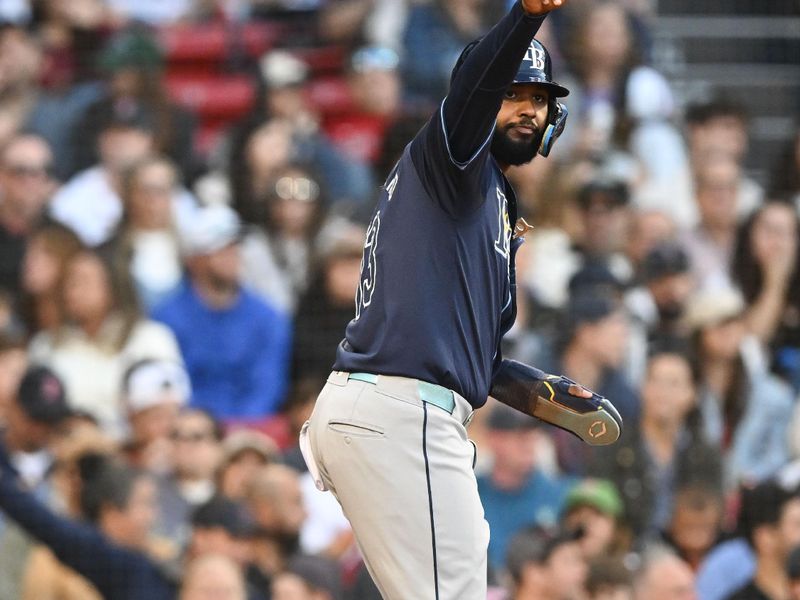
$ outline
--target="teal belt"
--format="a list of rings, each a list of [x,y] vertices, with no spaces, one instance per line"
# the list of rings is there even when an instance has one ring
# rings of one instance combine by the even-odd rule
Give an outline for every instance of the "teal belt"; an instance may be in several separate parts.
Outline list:
[[[455,411],[455,399],[452,391],[442,386],[418,380],[418,390],[420,398],[423,402],[436,406],[451,414]],[[377,384],[378,376],[373,374],[356,372],[349,374],[348,379],[356,380],[372,384]]]

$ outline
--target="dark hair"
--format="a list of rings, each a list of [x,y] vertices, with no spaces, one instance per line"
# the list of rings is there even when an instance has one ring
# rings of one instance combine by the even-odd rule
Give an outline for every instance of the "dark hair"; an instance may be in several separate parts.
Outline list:
[[[136,483],[142,478],[148,476],[144,472],[133,468],[103,454],[88,453],[81,456],[77,461],[78,472],[82,483],[80,494],[80,506],[83,516],[92,523],[98,523],[104,509],[110,507],[121,510],[125,509],[128,505]]]
[[[197,407],[185,407],[180,411],[179,416],[184,416],[194,414],[198,414],[207,420],[212,425],[212,434],[216,442],[220,442],[225,438],[225,429],[223,423],[208,411],[205,409]]]
[[[136,324],[141,318],[141,310],[134,284],[129,273],[126,269],[119,268],[100,252],[89,248],[83,248],[70,257],[64,266],[65,272],[69,265],[81,257],[89,257],[97,260],[105,274],[111,298],[111,309],[117,311],[122,318],[122,326],[115,332],[115,336],[111,341],[112,346],[117,352],[125,346]],[[66,276],[63,276],[59,288],[61,321],[64,322],[65,313],[64,300],[64,289]],[[61,340],[58,334],[55,339],[57,344]]]
[[[779,206],[786,207],[794,217],[796,235],[800,235],[800,219],[791,205],[780,200],[773,200],[767,201],[756,209],[740,227],[738,231],[732,260],[731,269],[734,279],[739,286],[747,303],[752,304],[762,291],[764,280],[763,272],[753,253],[752,246],[752,233],[757,222],[766,209],[772,206]],[[797,244],[794,269],[790,277],[790,282],[786,289],[786,303],[800,308],[800,244]]]
[[[779,160],[775,162],[775,166],[770,177],[770,192],[773,197],[789,197],[800,192],[800,164],[798,164],[797,152],[797,148],[800,143],[800,127],[798,127],[794,134],[784,147],[781,152]]]
[[[687,125],[703,125],[713,119],[719,118],[730,117],[737,119],[746,127],[748,123],[749,119],[748,113],[744,106],[726,97],[716,96],[716,97],[703,101],[690,104],[686,109],[684,118]]]

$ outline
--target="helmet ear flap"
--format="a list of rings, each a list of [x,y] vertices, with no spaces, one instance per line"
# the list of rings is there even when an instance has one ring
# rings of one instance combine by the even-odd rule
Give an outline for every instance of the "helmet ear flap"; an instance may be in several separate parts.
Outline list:
[[[568,115],[568,111],[566,106],[555,100],[551,104],[548,110],[548,121],[540,142],[538,153],[544,157],[548,156],[556,140],[563,132]]]

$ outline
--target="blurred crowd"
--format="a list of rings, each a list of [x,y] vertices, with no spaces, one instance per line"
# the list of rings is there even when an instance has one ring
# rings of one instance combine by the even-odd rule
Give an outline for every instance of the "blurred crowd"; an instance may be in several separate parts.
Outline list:
[[[0,3],[0,425],[0,600],[183,599],[366,600],[379,599],[335,498],[316,490],[297,448],[297,432],[310,414],[354,309],[367,220],[381,186],[409,140],[446,96],[451,67],[465,44],[482,34],[510,4],[497,0],[6,0]],[[479,488],[492,534],[489,549],[491,598],[513,600],[800,600],[800,133],[795,133],[775,171],[755,181],[747,171],[750,108],[718,94],[682,98],[652,65],[654,4],[646,0],[576,0],[548,18],[538,37],[553,55],[555,79],[570,89],[568,127],[551,155],[510,171],[525,218],[535,226],[518,255],[518,317],[504,344],[504,355],[571,378],[612,399],[626,422],[620,442],[599,450],[489,400],[471,422]]]

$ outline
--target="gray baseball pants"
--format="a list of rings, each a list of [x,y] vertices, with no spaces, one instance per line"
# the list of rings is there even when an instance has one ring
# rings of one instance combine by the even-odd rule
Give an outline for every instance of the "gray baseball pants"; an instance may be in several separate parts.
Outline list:
[[[307,442],[315,465],[309,465],[313,476],[317,470],[318,487],[324,486],[334,493],[349,520],[371,576],[385,600],[485,600],[487,595],[487,548],[490,534],[478,493],[474,471],[475,449],[465,430],[473,409],[463,397],[438,386],[433,386],[452,395],[452,413],[421,399],[428,396],[420,386],[432,386],[410,378],[377,376],[374,383],[354,379],[346,372],[333,372],[319,396],[307,430]]]

